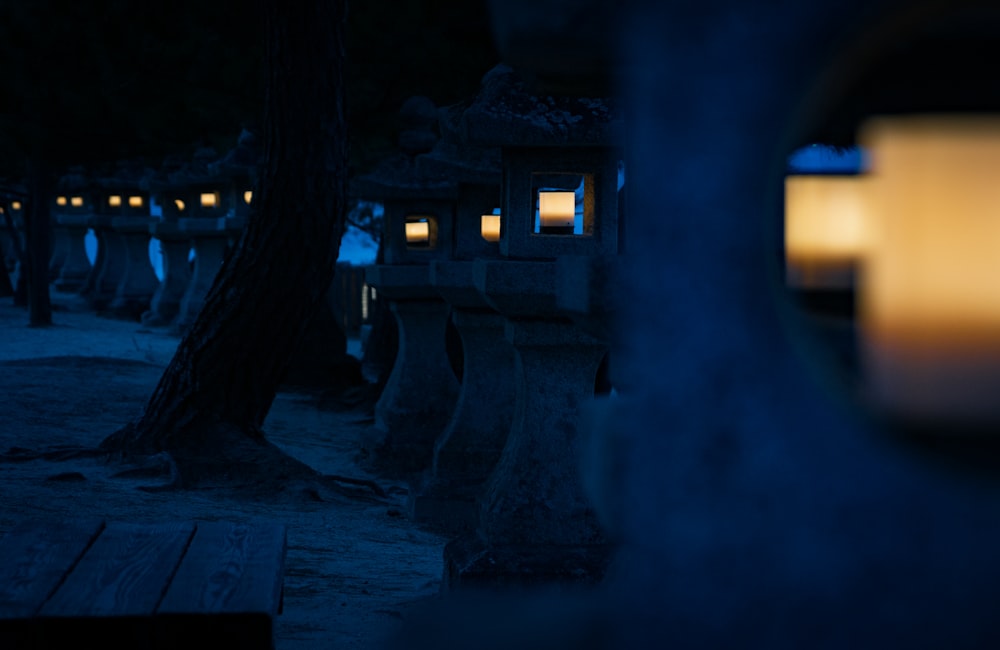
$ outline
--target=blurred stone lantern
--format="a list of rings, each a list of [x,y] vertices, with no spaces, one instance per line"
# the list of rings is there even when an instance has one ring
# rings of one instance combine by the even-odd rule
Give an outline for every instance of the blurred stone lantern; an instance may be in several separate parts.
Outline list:
[[[442,138],[431,151],[417,156],[417,167],[426,175],[450,178],[457,182],[454,259],[432,261],[430,265],[430,283],[451,308],[451,321],[462,340],[462,381],[456,404],[446,427],[436,440],[431,468],[412,493],[412,515],[416,520],[431,522],[440,528],[459,529],[475,525],[477,499],[501,454],[513,420],[515,396],[513,348],[504,336],[505,319],[480,294],[475,285],[475,259],[499,257],[501,165],[499,147],[476,147],[465,141],[459,126],[463,109],[451,108],[441,122]]]
[[[75,292],[81,289],[86,281],[92,267],[86,252],[86,236],[89,230],[88,219],[93,208],[89,182],[80,170],[74,170],[59,179],[56,189],[57,194],[52,212],[57,239],[61,231],[65,239],[64,254],[58,264],[58,272],[53,285],[56,290],[67,292]]]
[[[110,310],[114,315],[137,319],[146,310],[159,282],[149,260],[149,225],[151,220],[149,204],[149,192],[141,187],[146,170],[135,164],[124,162],[119,164],[114,174],[97,180],[94,198],[94,208],[89,218],[89,224],[98,239],[98,255],[94,270],[98,273],[91,284],[88,278],[86,297],[93,308],[99,311]]]
[[[593,400],[598,370],[607,353],[607,342],[577,327],[560,302],[560,258],[571,256],[581,261],[583,270],[602,267],[606,257],[619,254],[619,172],[623,165],[622,122],[612,102],[601,98],[532,96],[518,75],[502,64],[486,75],[481,92],[463,116],[463,128],[471,144],[501,148],[503,173],[499,259],[479,258],[474,261],[475,285],[483,300],[505,318],[505,336],[516,351],[516,403],[508,441],[481,498],[477,529],[456,539],[446,547],[445,587],[452,588],[483,582],[593,580],[602,574],[609,553],[597,521],[584,496],[578,468],[577,428],[580,409]],[[546,567],[545,574],[523,571],[528,566]],[[585,273],[577,281],[587,283]]]
[[[231,170],[217,167],[215,150],[205,148],[196,152],[189,164],[171,175],[172,182],[185,188],[187,199],[184,209],[177,222],[181,233],[187,235],[191,249],[194,253],[194,267],[172,327],[183,333],[191,326],[204,305],[204,301],[227,254],[232,233],[232,227],[228,218],[235,209],[236,198],[234,194]]]
[[[872,152],[871,198],[875,219],[874,247],[865,267],[865,278],[859,296],[859,324],[866,396],[877,409],[908,425],[958,432],[963,428],[993,430],[1000,419],[1000,404],[996,399],[1000,386],[1000,267],[997,263],[997,244],[1000,240],[1000,187],[995,177],[1000,165],[1000,116],[953,114],[875,117],[862,124],[858,139]]]
[[[436,141],[437,109],[427,98],[415,97],[404,103],[399,115],[404,128],[399,139],[401,153],[388,158],[371,173],[352,180],[352,193],[359,198],[383,203],[383,263],[366,269],[366,282],[378,292],[379,301],[386,301],[394,316],[399,334],[398,352],[390,374],[375,409],[375,428],[363,443],[384,470],[410,476],[425,470],[431,465],[434,442],[447,425],[458,394],[458,382],[450,364],[445,341],[450,308],[430,282],[430,261],[450,259],[453,254],[454,221],[457,187],[453,180],[420,172],[414,157],[431,149]]]

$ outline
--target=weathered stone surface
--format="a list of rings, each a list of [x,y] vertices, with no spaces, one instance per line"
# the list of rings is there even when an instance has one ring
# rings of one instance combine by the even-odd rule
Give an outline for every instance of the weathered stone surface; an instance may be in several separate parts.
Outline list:
[[[188,260],[191,248],[190,235],[186,232],[181,230],[176,221],[168,221],[156,220],[149,225],[149,233],[160,241],[160,246],[164,276],[150,302],[150,309],[142,315],[141,320],[145,326],[166,326],[172,323],[180,312],[180,306],[191,279],[191,266]]]
[[[81,288],[90,272],[92,266],[86,253],[86,235],[88,231],[87,218],[86,214],[61,214],[56,216],[57,223],[66,231],[69,241],[65,257],[53,286],[58,290],[66,292],[75,292]]]
[[[601,579],[610,551],[595,514],[584,495],[579,474],[578,420],[581,408],[593,399],[596,373],[607,347],[567,322],[536,320],[507,320],[506,337],[516,349],[516,403],[512,427],[504,450],[482,496],[478,528],[449,545],[446,551],[445,589],[493,581],[497,584],[541,582],[556,579],[590,582]]]
[[[206,297],[224,260],[228,245],[229,234],[226,229],[226,220],[221,218],[217,219],[196,218],[178,219],[178,225],[181,232],[187,234],[195,253],[194,267],[190,280],[181,301],[178,314],[172,325],[179,332],[185,332],[194,322],[202,308]]]
[[[514,350],[504,336],[505,319],[489,307],[475,287],[472,262],[434,262],[431,267],[431,282],[453,309],[452,321],[461,336],[464,364],[459,395],[448,425],[435,444],[431,470],[411,501],[412,516],[415,520],[432,522],[442,528],[471,529],[477,521],[477,498],[501,454],[512,424],[515,405]]]
[[[151,300],[159,285],[159,281],[154,272],[149,259],[149,244],[150,238],[149,227],[152,221],[152,217],[116,217],[112,219],[112,228],[122,237],[126,258],[124,273],[115,291],[115,295],[109,306],[111,312],[117,316],[134,320],[139,320],[141,316],[149,307]]]
[[[372,455],[374,466],[389,474],[413,476],[428,469],[431,465],[435,440],[447,426],[458,395],[459,385],[449,363],[445,336],[450,309],[429,283],[427,265],[392,266],[379,264],[366,270],[366,281],[378,290],[380,299],[388,300],[396,321],[399,341],[396,359],[386,385],[375,407],[375,426],[370,437],[362,441],[364,448]]]
[[[623,140],[623,119],[617,101],[603,97],[534,96],[511,66],[500,64],[484,76],[479,94],[462,116],[463,138],[473,144],[489,146],[568,146],[583,145],[604,146],[617,144]]]

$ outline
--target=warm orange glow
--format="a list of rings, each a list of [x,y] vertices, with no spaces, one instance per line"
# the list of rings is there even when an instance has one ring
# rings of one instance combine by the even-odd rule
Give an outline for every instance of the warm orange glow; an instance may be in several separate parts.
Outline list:
[[[557,227],[561,228],[573,227],[575,218],[576,204],[576,196],[574,191],[539,191],[539,207],[540,227],[545,228]]]
[[[72,207],[83,207],[83,197],[79,196],[74,196],[70,198],[70,203]]]
[[[405,236],[407,244],[425,244],[429,243],[430,234],[429,223],[425,220],[421,221],[409,221],[405,223]]]
[[[129,196],[128,203],[130,207],[138,208],[143,206],[144,200],[142,196],[133,195]]]
[[[63,196],[58,196],[56,199],[56,204],[59,206],[66,206],[67,204],[67,197]]]
[[[243,193],[243,199],[245,203],[249,205],[251,203],[252,199],[253,192],[250,190],[248,190]]]
[[[14,210],[21,210],[22,206],[21,202],[19,201],[15,201],[11,202],[10,207]]]
[[[186,206],[184,201],[180,199],[175,199],[174,201],[176,209],[180,212],[184,211]]]
[[[859,134],[859,141],[872,152],[873,197],[878,213],[878,249],[866,264],[863,291],[859,294],[861,324],[864,335],[864,359],[873,394],[879,403],[914,416],[1000,418],[1000,288],[1000,186],[995,177],[1000,165],[1000,117],[923,116],[869,119]]]
[[[498,242],[500,238],[500,215],[481,215],[481,235],[486,241],[493,242]]]
[[[119,195],[110,195],[108,198],[108,205],[111,207],[120,207],[122,204],[122,197]]]
[[[205,192],[200,194],[200,205],[203,207],[213,208],[218,206],[219,202],[219,195],[215,192]]]
[[[867,251],[871,243],[872,231],[870,202],[867,198],[868,180],[867,176],[843,176],[797,175],[785,179],[785,244],[787,279],[789,285],[802,288],[851,288],[856,267]]]

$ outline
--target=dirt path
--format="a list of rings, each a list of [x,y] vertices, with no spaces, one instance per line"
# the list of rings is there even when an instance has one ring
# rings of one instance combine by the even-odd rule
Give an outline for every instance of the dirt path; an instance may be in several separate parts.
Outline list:
[[[389,495],[379,502],[342,496],[320,502],[306,494],[279,494],[265,500],[218,492],[148,492],[138,488],[157,480],[114,477],[123,467],[91,458],[56,461],[33,457],[35,452],[59,446],[93,446],[138,413],[170,358],[178,340],[161,331],[143,330],[138,324],[102,318],[86,312],[60,309],[54,313],[54,328],[28,329],[26,312],[0,299],[0,451],[7,459],[0,462],[0,535],[24,518],[102,517],[116,520],[146,522],[185,519],[244,521],[267,518],[288,525],[288,549],[284,607],[276,632],[278,650],[369,649],[382,647],[382,637],[394,630],[411,606],[436,598],[442,571],[442,551],[447,539],[416,527],[404,516],[405,490],[376,478]],[[362,431],[372,423],[362,413],[325,410],[307,393],[280,393],[264,426],[270,440],[298,459],[323,472],[373,479],[354,461]],[[57,307],[68,305],[68,297],[57,298]]]

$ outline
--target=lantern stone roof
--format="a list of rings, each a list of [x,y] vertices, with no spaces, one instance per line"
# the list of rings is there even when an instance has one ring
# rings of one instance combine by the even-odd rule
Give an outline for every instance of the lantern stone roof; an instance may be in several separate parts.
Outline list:
[[[456,105],[442,109],[440,122],[441,138],[432,150],[418,156],[416,162],[418,169],[429,175],[437,175],[451,178],[457,182],[484,184],[499,184],[502,172],[500,147],[491,146],[478,146],[465,141],[462,132],[462,120],[468,105]]]
[[[93,184],[104,189],[145,189],[149,179],[156,173],[139,160],[124,160],[117,163],[113,172],[96,177]]]
[[[85,168],[81,166],[74,166],[59,178],[56,184],[56,191],[65,192],[82,192],[88,190],[94,181],[86,174]]]
[[[624,140],[623,117],[617,102],[607,97],[535,96],[529,92],[523,80],[508,66],[501,64],[496,66],[483,77],[479,94],[462,116],[462,133],[464,141],[481,146],[616,146]]]
[[[430,171],[420,168],[417,162],[417,157],[404,154],[398,154],[385,159],[371,173],[354,178],[350,181],[350,194],[358,198],[370,200],[397,199],[450,199],[457,196],[457,183],[449,176],[438,173],[438,170]]]
[[[454,199],[457,195],[457,182],[450,174],[448,170],[430,169],[417,163],[420,156],[431,151],[439,144],[438,125],[440,113],[430,100],[421,96],[415,96],[404,102],[399,115],[401,129],[398,139],[399,152],[386,158],[370,173],[350,179],[349,194],[353,197],[369,200],[398,199]]]

